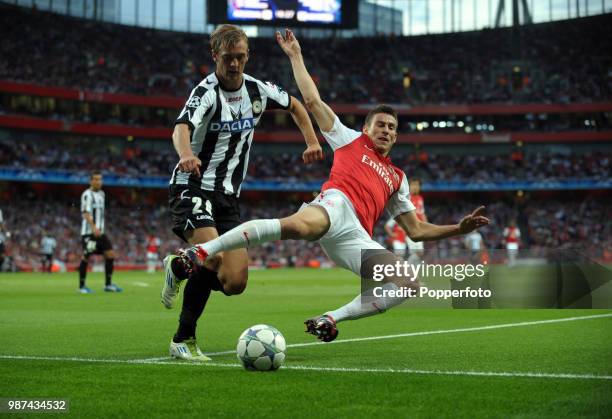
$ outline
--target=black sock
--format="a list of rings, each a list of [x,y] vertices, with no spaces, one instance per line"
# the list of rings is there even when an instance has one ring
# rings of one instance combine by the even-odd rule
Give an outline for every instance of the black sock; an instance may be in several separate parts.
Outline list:
[[[212,290],[216,291],[220,291],[224,293],[225,293],[222,285],[219,279],[218,278],[217,272],[211,271],[207,269],[204,269],[205,273],[206,274],[203,274],[201,279],[205,280],[208,285]]]
[[[176,344],[190,338],[195,338],[196,334],[196,328],[197,322],[203,312],[211,293],[211,289],[206,280],[203,276],[212,271],[203,270],[198,277],[190,278],[185,285],[182,310],[180,316],[178,329],[173,339]]]
[[[112,281],[112,277],[114,264],[114,259],[112,258],[108,258],[110,259],[105,259],[105,285],[111,285]]]
[[[85,286],[85,282],[88,264],[88,262],[82,259],[79,268],[79,287],[82,288]]]

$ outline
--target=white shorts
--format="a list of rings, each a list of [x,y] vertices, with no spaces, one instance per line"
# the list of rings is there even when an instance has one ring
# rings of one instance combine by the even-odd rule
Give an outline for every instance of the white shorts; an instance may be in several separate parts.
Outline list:
[[[519,246],[518,247],[518,243],[507,243],[506,246],[508,251],[517,251]]]
[[[393,240],[392,245],[394,251],[405,251],[406,247],[406,243],[401,241],[395,240]]]
[[[147,252],[146,255],[147,259],[150,260],[157,260],[159,257],[157,253],[149,252]]]
[[[386,250],[383,246],[372,239],[362,226],[355,213],[352,203],[340,190],[330,189],[320,193],[312,202],[304,205],[308,206],[315,205],[323,207],[326,211],[330,219],[330,227],[326,234],[319,240],[319,244],[330,259],[339,266],[350,270],[357,275],[361,276],[361,250],[371,249]]]
[[[412,241],[409,237],[406,237],[406,242],[410,251],[410,252],[419,251],[423,251],[424,249],[424,245],[423,241],[417,242]]]

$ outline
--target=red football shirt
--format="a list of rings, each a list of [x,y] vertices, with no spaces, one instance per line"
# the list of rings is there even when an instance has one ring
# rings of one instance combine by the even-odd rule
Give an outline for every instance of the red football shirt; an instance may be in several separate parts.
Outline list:
[[[506,227],[504,230],[503,234],[505,238],[506,243],[518,243],[521,235],[520,230],[516,227]]]
[[[393,218],[391,218],[387,221],[386,225],[392,230],[391,240],[395,241],[402,242],[402,243],[406,241],[407,234],[406,233]]]
[[[157,253],[160,245],[161,245],[161,240],[158,238],[154,236],[148,236],[147,239],[147,252],[153,253]]]
[[[421,221],[425,221],[425,215],[424,200],[422,196],[423,195],[417,194],[419,195],[411,195],[411,197],[410,198],[416,209],[416,214],[417,218]]]
[[[374,225],[378,220],[386,206],[393,218],[402,213],[411,211],[415,209],[410,200],[408,184],[404,172],[392,164],[390,158],[381,155],[375,151],[374,143],[366,134],[347,128],[336,117],[333,128],[328,132],[322,132],[327,141],[334,151],[334,160],[329,179],[322,187],[322,191],[330,189],[337,189],[343,192],[353,204],[357,217],[366,231],[371,237]]]

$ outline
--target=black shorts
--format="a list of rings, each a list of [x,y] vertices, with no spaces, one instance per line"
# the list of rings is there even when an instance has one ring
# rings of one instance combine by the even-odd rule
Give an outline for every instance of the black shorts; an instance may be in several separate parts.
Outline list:
[[[3,242],[1,243],[0,244],[0,256],[4,254],[5,250],[5,246]]]
[[[112,249],[112,245],[108,237],[104,234],[96,238],[93,234],[91,235],[86,235],[82,236],[82,244],[83,252],[84,256],[88,256],[92,254],[102,254],[107,251]]]
[[[240,211],[237,197],[233,195],[227,195],[221,192],[203,190],[185,185],[171,185],[169,191],[169,206],[171,211],[173,226],[172,230],[178,237],[187,242],[184,232],[206,227],[215,227],[220,235],[240,224]]]
[[[44,253],[42,254],[41,254],[43,262],[51,262],[53,258],[53,254],[48,254]]]

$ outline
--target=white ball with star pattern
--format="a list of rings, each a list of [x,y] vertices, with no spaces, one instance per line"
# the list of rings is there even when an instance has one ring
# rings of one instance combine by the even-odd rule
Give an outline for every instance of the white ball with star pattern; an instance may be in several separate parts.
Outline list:
[[[237,356],[245,369],[249,370],[266,371],[275,370],[282,366],[286,357],[286,343],[282,333],[272,326],[262,324],[258,324],[247,329],[240,335],[237,347]]]

